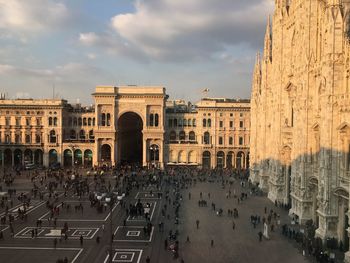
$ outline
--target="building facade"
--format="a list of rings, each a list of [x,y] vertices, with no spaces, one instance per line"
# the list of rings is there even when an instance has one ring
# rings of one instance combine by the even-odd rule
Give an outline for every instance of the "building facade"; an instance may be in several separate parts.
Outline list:
[[[332,0],[276,0],[274,16],[268,20],[265,39],[263,56],[258,55],[254,72],[251,107],[251,179],[268,192],[268,198],[291,206],[290,213],[296,215],[302,224],[311,218],[317,227],[316,236],[325,239],[334,236],[347,247],[349,243],[349,206],[350,146],[350,103],[349,78],[350,74],[349,17],[350,1]],[[349,253],[345,255],[349,263]]]
[[[14,100],[0,99],[0,165],[5,166],[22,166],[29,163],[48,167],[56,163],[66,167],[97,166],[107,165],[112,166],[125,163],[136,163],[143,166],[156,166],[160,168],[167,166],[195,166],[209,168],[232,168],[245,169],[249,164],[250,100],[214,99],[204,99],[195,105],[187,104],[181,101],[169,101],[164,87],[148,87],[126,86],[116,87],[98,86],[92,95],[94,99],[94,106],[86,107],[79,105],[71,105],[64,100],[44,99],[18,99]]]

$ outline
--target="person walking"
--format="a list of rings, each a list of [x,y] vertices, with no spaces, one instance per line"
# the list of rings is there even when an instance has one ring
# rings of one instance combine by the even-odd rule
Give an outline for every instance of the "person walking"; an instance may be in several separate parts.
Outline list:
[[[211,243],[211,247],[215,246],[214,245],[214,240],[212,238]]]
[[[259,242],[263,241],[262,240],[263,233],[260,231],[258,233],[259,238]]]
[[[196,222],[196,226],[198,230],[199,228],[199,224],[200,222],[197,218]]]
[[[235,230],[235,222],[233,220],[232,225],[232,229]]]
[[[84,236],[80,235],[80,245],[83,246],[83,237]]]

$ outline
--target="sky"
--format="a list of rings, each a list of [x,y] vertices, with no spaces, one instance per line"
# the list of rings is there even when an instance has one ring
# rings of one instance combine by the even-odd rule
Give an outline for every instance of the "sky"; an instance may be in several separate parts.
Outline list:
[[[8,98],[63,98],[73,103],[78,102],[85,104],[93,103],[91,95],[97,85],[107,85],[111,86],[128,85],[165,86],[171,99],[182,99],[197,102],[203,95],[202,90],[209,89],[209,97],[249,98],[256,52],[262,51],[267,18],[273,11],[273,0],[10,0],[0,0],[0,93],[6,93]]]

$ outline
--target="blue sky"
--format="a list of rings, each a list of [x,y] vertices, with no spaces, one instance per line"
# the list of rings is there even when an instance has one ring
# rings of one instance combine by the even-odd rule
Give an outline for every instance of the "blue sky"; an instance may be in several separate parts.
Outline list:
[[[262,49],[267,17],[273,10],[273,0],[119,0],[0,0],[0,92],[6,92],[10,98],[50,98],[55,87],[55,97],[64,98],[72,102],[92,103],[91,95],[96,85],[123,85],[128,84],[165,86],[170,98],[197,101],[201,96],[201,90],[208,88],[210,97],[249,98],[252,74],[256,52]]]

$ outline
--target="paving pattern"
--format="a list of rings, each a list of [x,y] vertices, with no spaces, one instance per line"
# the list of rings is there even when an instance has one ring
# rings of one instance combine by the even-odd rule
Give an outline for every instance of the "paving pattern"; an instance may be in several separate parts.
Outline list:
[[[248,195],[248,199],[239,204],[236,198],[226,198],[229,184],[223,188],[220,179],[216,178],[210,182],[199,182],[181,190],[180,212],[177,225],[174,215],[173,202],[175,198],[172,184],[164,184],[161,190],[151,187],[133,189],[124,201],[124,206],[118,202],[112,207],[112,215],[109,207],[97,212],[96,207],[91,207],[87,195],[80,199],[71,192],[64,198],[62,187],[58,186],[59,196],[57,204],[60,208],[55,224],[48,220],[50,213],[46,206],[48,195],[42,200],[32,197],[26,219],[15,219],[13,226],[14,233],[12,238],[8,222],[0,227],[3,231],[4,239],[0,240],[0,262],[55,262],[59,259],[67,258],[68,262],[82,262],[86,263],[109,262],[110,241],[113,237],[112,250],[112,262],[137,263],[146,262],[146,258],[150,257],[151,262],[182,262],[214,262],[285,262],[308,262],[294,246],[280,234],[280,230],[277,225],[275,232],[271,232],[270,240],[258,241],[258,232],[262,230],[261,224],[254,229],[250,222],[250,215],[257,214],[264,216],[264,208],[273,209],[280,215],[281,223],[288,222],[287,211],[276,208],[264,197]],[[135,204],[139,199],[144,207],[149,206],[149,215],[152,226],[149,235],[145,231],[148,222],[144,216],[137,216],[133,217],[126,214],[126,208],[131,204]],[[179,257],[175,260],[169,248],[175,242],[168,239],[169,230],[179,232]],[[28,179],[23,176],[10,188],[17,188],[30,194],[32,185]],[[246,188],[242,188],[236,180],[230,190],[238,195],[242,192],[249,192]],[[239,212],[239,218],[235,219],[227,215],[227,210],[237,208]],[[13,207],[9,209],[14,215],[20,205],[14,196]],[[211,206],[212,201],[216,205],[216,209],[223,208],[223,216],[218,216]],[[199,197],[202,192],[202,199],[207,201],[208,207],[198,206]],[[66,240],[62,232],[65,222],[69,227]],[[114,180],[112,176],[107,176],[105,181],[106,185]],[[162,216],[161,210],[167,204],[166,216]],[[42,220],[42,227],[36,226],[38,218]],[[93,178],[88,178],[91,188],[93,188]],[[77,205],[82,206],[84,210],[74,209]],[[200,220],[199,229],[196,228],[196,220]],[[164,223],[164,230],[159,228],[159,223]],[[165,199],[167,189],[169,193],[169,199]],[[165,239],[169,240],[167,247],[164,243]],[[234,220],[236,229],[231,229]],[[64,207],[58,204],[64,201]],[[17,191],[17,197],[22,191]],[[36,232],[33,238],[33,232],[36,228]],[[191,242],[186,242],[188,236]],[[215,242],[211,247],[211,240]],[[79,240],[83,237],[83,243]]]

